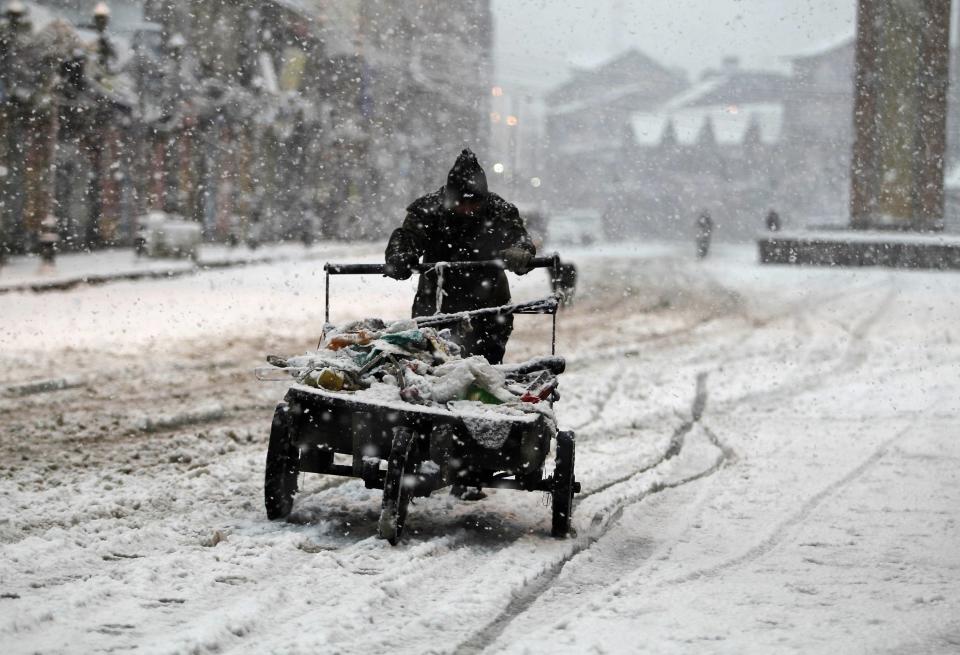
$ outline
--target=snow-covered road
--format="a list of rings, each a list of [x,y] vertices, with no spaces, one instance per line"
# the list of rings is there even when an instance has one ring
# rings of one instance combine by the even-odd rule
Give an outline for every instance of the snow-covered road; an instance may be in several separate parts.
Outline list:
[[[0,633],[4,652],[365,652],[944,652],[960,652],[960,277],[944,273],[760,268],[748,248],[723,248],[707,263],[695,263],[684,248],[662,247],[572,253],[581,267],[580,303],[561,317],[560,350],[570,358],[557,410],[562,427],[577,430],[577,475],[584,485],[573,517],[577,536],[560,542],[549,537],[549,510],[542,495],[501,490],[474,504],[439,493],[412,506],[408,539],[395,549],[375,537],[380,494],[356,481],[305,475],[291,522],[269,523],[262,509],[262,469],[272,408],[285,388],[255,381],[251,372],[266,352],[296,353],[313,347],[323,311],[321,275],[316,264],[290,263],[34,296],[0,296]],[[336,279],[333,317],[405,315],[412,287],[382,280]],[[508,358],[520,359],[549,347],[549,326],[541,317],[520,317]],[[531,298],[547,288],[536,272],[518,282],[516,297]]]

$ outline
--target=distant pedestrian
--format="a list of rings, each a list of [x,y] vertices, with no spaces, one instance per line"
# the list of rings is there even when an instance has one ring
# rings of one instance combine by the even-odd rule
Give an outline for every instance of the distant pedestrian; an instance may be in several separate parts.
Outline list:
[[[316,237],[317,225],[316,216],[314,212],[309,198],[305,198],[300,201],[299,208],[299,214],[300,220],[299,225],[300,239],[303,245],[308,248],[313,245]]]
[[[706,257],[709,251],[713,228],[713,222],[708,210],[703,210],[697,219],[696,224],[696,251],[698,260]]]
[[[779,232],[781,229],[781,220],[779,214],[772,208],[768,213],[765,221],[767,230],[771,232]]]
[[[60,237],[58,231],[58,222],[55,216],[49,215],[41,221],[37,250],[42,262],[42,267],[50,268],[54,267],[57,248]]]
[[[250,250],[255,250],[261,245],[262,237],[262,211],[260,203],[257,203],[251,211],[249,221],[247,228],[246,242],[247,246]]]

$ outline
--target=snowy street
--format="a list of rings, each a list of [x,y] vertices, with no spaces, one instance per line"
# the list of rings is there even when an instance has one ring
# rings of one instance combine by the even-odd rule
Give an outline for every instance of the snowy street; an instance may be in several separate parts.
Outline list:
[[[576,305],[560,315],[558,352],[569,359],[556,408],[560,426],[577,434],[576,476],[582,483],[569,540],[552,539],[547,495],[496,489],[482,502],[461,501],[443,491],[413,503],[404,541],[395,548],[375,536],[382,494],[358,480],[303,474],[290,522],[269,522],[263,509],[263,464],[273,408],[286,391],[285,383],[256,381],[253,372],[268,353],[299,354],[316,347],[324,308],[322,260],[285,262],[40,294],[0,294],[0,636],[4,652],[309,653],[960,652],[960,277],[950,273],[760,267],[752,246],[719,246],[710,260],[696,262],[689,244],[562,251],[581,268]],[[407,316],[415,283],[372,278],[334,278],[331,319]],[[507,361],[550,352],[549,319],[518,317]],[[547,273],[538,270],[511,282],[518,301],[547,295]],[[335,261],[377,261],[383,246],[371,243],[331,252]]]

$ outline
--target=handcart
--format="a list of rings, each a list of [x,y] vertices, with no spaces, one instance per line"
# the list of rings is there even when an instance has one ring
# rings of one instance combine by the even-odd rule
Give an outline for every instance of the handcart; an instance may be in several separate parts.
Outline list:
[[[569,533],[574,494],[581,490],[574,474],[575,437],[572,431],[558,431],[553,420],[544,412],[498,413],[496,406],[450,407],[412,404],[401,400],[369,400],[350,393],[294,384],[276,409],[271,428],[265,471],[265,504],[269,519],[286,518],[291,511],[300,473],[304,472],[360,478],[368,488],[384,489],[378,534],[395,545],[401,537],[411,497],[423,497],[449,486],[508,489],[548,492],[552,499],[552,535],[563,538]],[[520,314],[549,314],[554,318],[551,356],[519,365],[500,365],[511,375],[526,373],[525,368],[547,367],[555,374],[563,373],[564,360],[556,356],[556,314],[560,299],[551,297],[541,301],[481,310]],[[329,324],[330,276],[384,273],[383,264],[326,264],[326,319]],[[504,266],[498,261],[443,263],[445,267],[469,269]],[[434,325],[451,324],[463,319],[463,314],[425,317],[417,323]],[[533,267],[558,269],[558,256],[535,258]],[[544,475],[552,439],[557,443],[552,475]],[[414,267],[421,274],[437,266],[429,263]],[[335,455],[349,455],[349,463],[337,463]],[[552,397],[543,401],[552,407]]]

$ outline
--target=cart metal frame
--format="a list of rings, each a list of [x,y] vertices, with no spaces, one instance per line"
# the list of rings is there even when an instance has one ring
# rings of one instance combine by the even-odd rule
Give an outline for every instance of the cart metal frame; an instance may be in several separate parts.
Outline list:
[[[361,478],[367,487],[385,490],[378,532],[395,545],[402,534],[409,500],[452,485],[550,492],[553,500],[553,535],[562,538],[569,532],[574,494],[581,489],[574,476],[575,438],[573,432],[555,431],[551,421],[537,412],[514,416],[483,414],[484,425],[505,435],[501,446],[493,449],[476,442],[469,424],[478,417],[444,408],[397,402],[369,402],[348,394],[293,384],[275,411],[267,456],[265,479],[265,502],[269,519],[284,518],[291,512],[300,472]],[[326,264],[326,293],[325,320],[329,322],[331,275],[384,274],[382,264]],[[551,314],[553,320],[551,354],[556,354],[556,318],[559,302],[507,306],[514,313]],[[552,438],[557,440],[557,459],[552,476],[543,475]],[[451,268],[503,267],[502,261],[443,263]],[[535,258],[534,267],[559,269],[559,256]],[[433,269],[437,264],[420,264],[414,269],[420,274]],[[351,456],[351,464],[337,464],[336,454]],[[448,315],[451,323],[462,320],[463,315]]]

